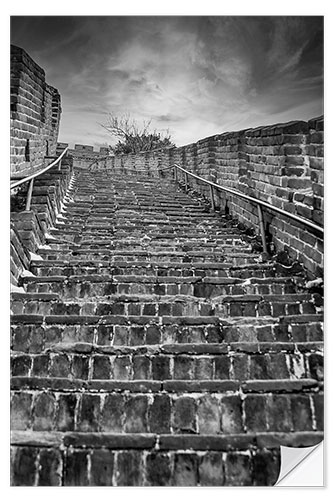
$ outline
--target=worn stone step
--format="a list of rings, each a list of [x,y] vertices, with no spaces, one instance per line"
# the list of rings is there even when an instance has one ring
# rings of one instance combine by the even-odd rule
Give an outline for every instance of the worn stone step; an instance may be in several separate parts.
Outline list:
[[[280,458],[278,447],[272,450],[255,449],[251,447],[250,455],[244,457],[244,451],[230,450],[230,443],[236,440],[224,439],[224,451],[206,451],[212,437],[206,438],[204,451],[195,451],[187,436],[174,442],[172,452],[170,442],[163,440],[168,449],[155,450],[156,436],[124,435],[113,435],[102,433],[91,434],[83,449],[80,444],[82,438],[80,433],[71,433],[65,438],[57,438],[61,433],[46,433],[46,438],[40,436],[43,432],[14,431],[11,439],[14,444],[11,449],[12,485],[17,486],[175,486],[253,486],[270,486],[276,482],[279,474]],[[180,448],[186,445],[192,449],[191,453]],[[104,438],[105,448],[101,449],[100,438]],[[28,472],[22,470],[22,464],[28,464]],[[240,471],[236,477],[234,473],[235,466]],[[61,470],[56,475],[53,470]]]
[[[99,433],[32,431],[16,430],[11,433],[12,451],[12,465],[13,485],[64,486],[251,486],[271,486],[276,483],[280,470],[279,442],[288,447],[313,446],[323,439],[323,432],[265,433],[231,434],[222,436],[210,435],[198,436],[187,434],[172,435],[160,434],[114,434],[107,432]],[[22,470],[22,463],[30,463],[29,474]],[[53,470],[66,471],[65,463],[68,471],[54,474]]]
[[[82,235],[77,239],[76,235],[61,242],[54,242],[57,240],[49,240],[47,244],[50,250],[81,250],[88,249],[89,251],[93,250],[97,251],[102,248],[118,250],[119,251],[123,249],[126,251],[131,250],[146,251],[148,247],[150,252],[164,252],[162,251],[176,252],[189,250],[199,252],[203,251],[224,252],[230,254],[232,253],[239,254],[240,250],[244,254],[248,254],[253,255],[251,247],[247,247],[238,245],[230,245],[216,242],[184,241],[165,240],[151,239],[147,247],[146,240],[141,238],[137,239],[129,239],[111,238],[109,234],[104,234],[104,239],[100,239],[100,235],[93,237],[89,234],[88,236]],[[46,246],[41,248],[45,250]]]
[[[11,383],[11,430],[38,431],[136,433],[136,434],[157,433],[176,436],[183,432],[199,435],[225,436],[229,434],[264,433],[308,431],[309,432],[322,431],[322,389],[316,380],[309,379],[297,380],[282,380],[243,382],[231,381],[127,381],[97,380],[89,381],[52,378],[13,377]],[[242,398],[238,391],[242,387]]]
[[[125,274],[152,276],[206,276],[227,277],[239,279],[243,281],[246,279],[268,279],[278,276],[273,262],[252,265],[233,267],[228,264],[214,261],[201,263],[191,262],[172,262],[142,261],[140,260],[128,262],[124,261],[113,264],[104,260],[87,260],[85,262],[73,259],[67,260],[60,259],[54,260],[32,260],[31,270],[34,274],[44,276],[61,275],[68,276],[74,274],[79,275],[87,275],[97,273],[101,275],[114,274],[120,275]]]
[[[284,342],[323,342],[323,315],[309,315],[287,316],[280,318],[266,317],[250,318],[238,317],[225,319],[212,316],[183,317],[167,316],[162,317],[142,316],[122,316],[116,315],[100,317],[96,316],[60,315],[20,315],[14,314],[11,319],[12,349],[21,352],[39,353],[47,346],[63,342],[74,343],[78,342],[93,343],[100,345],[128,346],[184,343],[196,343],[265,342],[279,343]]]
[[[80,249],[69,251],[66,249],[46,249],[40,248],[39,255],[43,258],[51,260],[56,260],[57,258],[64,259],[75,257],[85,261],[97,258],[97,260],[107,260],[113,262],[118,262],[144,260],[148,261],[151,260],[165,262],[225,262],[232,266],[239,266],[252,264],[260,261],[260,255],[245,253],[237,253],[217,252],[212,249],[209,251],[188,251],[184,252],[163,250],[159,252],[146,250],[115,250],[100,248],[95,250],[85,249]]]
[[[23,277],[22,282],[25,286],[27,292],[40,293],[57,293],[63,298],[87,298],[91,296],[100,297],[116,294],[145,294],[168,295],[188,295],[205,298],[243,294],[262,295],[274,294],[286,295],[285,300],[290,300],[289,294],[297,292],[296,281],[291,279],[277,278],[257,282],[254,278],[250,283],[246,280],[233,278],[185,277],[161,276],[109,275],[91,274],[87,276],[77,275],[68,276],[32,277]],[[282,301],[283,299],[277,297],[277,301]]]
[[[210,301],[204,298],[187,295],[125,294],[111,294],[107,297],[98,298],[91,295],[90,291],[82,293],[83,297],[78,297],[76,287],[72,292],[68,286],[67,295],[61,302],[57,294],[37,293],[12,293],[11,307],[13,314],[33,314],[56,315],[60,314],[69,315],[120,315],[129,316],[133,315],[164,316],[216,316],[224,318],[237,316],[252,317],[269,316],[278,317],[287,315],[310,314],[315,314],[317,310],[314,296],[309,294],[261,295],[224,295],[216,297]]]
[[[102,345],[78,342],[74,343],[63,342],[53,343],[48,342],[39,353],[25,353],[13,351],[11,358],[11,376],[51,377],[86,380],[207,380],[237,380],[241,381],[287,379],[294,380],[308,378],[323,381],[323,347],[321,343],[252,343],[248,342],[223,344],[171,344],[134,347]]]

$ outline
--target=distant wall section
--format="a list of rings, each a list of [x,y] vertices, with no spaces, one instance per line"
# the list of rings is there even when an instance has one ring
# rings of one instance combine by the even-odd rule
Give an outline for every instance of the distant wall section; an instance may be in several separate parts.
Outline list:
[[[176,163],[200,176],[226,187],[232,188],[269,203],[290,213],[298,215],[320,226],[324,224],[324,121],[322,116],[308,121],[298,121],[215,135],[182,147],[136,154],[118,155],[108,160],[108,168],[123,174],[137,170],[145,170],[151,175],[158,175],[158,171]],[[310,272],[316,275],[321,274],[323,267],[323,241],[321,236],[286,217],[265,210],[264,215],[268,241],[274,244],[277,251],[287,250],[291,258],[301,261]],[[215,194],[216,205],[223,211],[235,217],[242,223],[259,231],[257,206],[230,194]],[[190,184],[209,197],[209,189],[201,184],[191,180]],[[105,161],[100,163],[100,168],[105,168]]]

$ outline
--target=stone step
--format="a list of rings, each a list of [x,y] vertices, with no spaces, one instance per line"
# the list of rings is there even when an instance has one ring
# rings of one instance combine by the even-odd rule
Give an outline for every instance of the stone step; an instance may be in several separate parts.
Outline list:
[[[321,431],[258,433],[214,435],[200,435],[184,434],[174,435],[149,433],[151,434],[95,432],[62,432],[19,430],[14,430],[11,435],[11,441],[13,445],[12,464],[13,485],[40,486],[196,486],[271,486],[276,483],[280,470],[280,443],[289,447],[308,447],[319,443],[324,438]],[[31,463],[28,472],[22,469],[22,463]]]
[[[100,275],[106,275],[113,274],[120,275],[125,274],[149,276],[202,276],[200,277],[210,276],[230,278],[235,278],[243,281],[246,279],[269,279],[282,274],[277,272],[273,262],[232,267],[229,264],[211,261],[202,263],[190,262],[174,262],[140,261],[140,260],[128,262],[124,261],[113,264],[104,260],[89,260],[85,261],[72,259],[66,260],[59,259],[55,260],[50,259],[48,260],[32,260],[31,271],[38,276],[45,276],[60,275],[69,276],[73,274],[78,275],[86,275],[98,273]]]
[[[186,277],[180,277],[121,275],[109,275],[91,274],[87,276],[78,275],[74,276],[26,277],[21,280],[27,292],[38,293],[56,293],[63,298],[87,298],[93,296],[98,297],[109,296],[115,294],[145,294],[168,295],[188,295],[205,298],[212,298],[222,296],[246,294],[255,295],[264,295],[271,294],[278,295],[291,294],[300,291],[297,286],[297,280],[288,278],[273,278],[258,282],[254,278],[250,283],[246,280],[232,278]]]
[[[93,233],[79,235],[79,242],[76,234],[66,240],[54,239],[50,239],[46,242],[50,250],[82,250],[86,249],[93,250],[98,250],[99,248],[112,249],[116,249],[147,251],[147,247],[151,251],[159,252],[168,251],[172,252],[187,251],[211,251],[233,253],[248,253],[254,255],[252,249],[250,245],[242,245],[239,243],[232,243],[227,239],[227,243],[216,241],[209,241],[199,238],[191,240],[171,238],[166,239],[162,238],[151,238],[147,241],[144,237],[131,237],[121,238],[116,234],[112,238],[108,233],[101,237],[97,235],[93,236]]]
[[[287,315],[312,314],[317,313],[316,297],[311,294],[259,295],[221,295],[210,301],[205,298],[195,297],[190,295],[122,294],[111,294],[107,297],[100,298],[91,296],[90,290],[84,292],[84,298],[77,297],[75,286],[73,291],[69,290],[63,301],[59,300],[59,295],[55,293],[11,293],[11,309],[13,314],[76,315],[120,315],[129,316],[133,315],[164,316],[209,316],[214,315],[224,318],[237,316],[252,317],[269,316],[278,317]]]
[[[232,246],[243,248],[251,248],[250,242],[246,242],[239,236],[227,233],[223,234],[217,234],[213,236],[209,236],[209,233],[197,231],[193,233],[188,232],[184,233],[168,233],[150,232],[148,237],[152,240],[160,240],[168,242],[170,239],[174,242],[180,242],[193,244],[193,240],[205,243],[213,243],[221,245]],[[125,243],[130,242],[140,242],[146,235],[129,236],[125,233],[119,231],[115,231],[109,241],[110,243],[115,242],[121,242]],[[91,239],[100,242],[105,241],[106,237],[104,237],[100,240],[98,240],[98,233],[89,231],[81,231],[83,241]],[[62,241],[60,238],[54,239],[54,236],[45,238],[51,243],[56,241],[59,245]],[[66,244],[68,240],[63,240]]]
[[[256,433],[220,435],[204,435],[198,436],[190,434],[167,435],[129,433],[125,434],[104,432],[59,432],[14,430],[11,435],[13,445],[12,464],[13,485],[40,486],[231,486],[273,486],[277,481],[280,470],[279,442],[288,447],[313,446],[323,439],[323,432],[298,432]],[[29,463],[29,474],[21,465]]]
[[[68,251],[85,250],[85,249],[97,251],[103,248],[107,250],[117,250],[147,252],[147,248],[152,252],[171,252],[194,251],[208,251],[232,254],[244,253],[254,255],[251,248],[212,243],[186,242],[173,243],[171,240],[167,241],[157,241],[149,242],[148,247],[145,241],[130,241],[116,240],[110,241],[110,237],[106,235],[105,239],[95,239],[84,240],[80,237],[75,237],[71,239],[74,241],[67,240],[67,242],[62,241],[61,243],[48,242],[46,246],[41,247],[42,250],[53,250]]]
[[[71,380],[188,380],[198,381],[235,380],[248,382],[252,380],[273,380],[277,379],[296,380],[310,378],[323,381],[323,346],[321,342],[303,343],[242,342],[215,344],[169,344],[145,346],[115,346],[76,342],[45,342],[39,353],[29,353],[13,350],[11,357],[11,376],[38,377],[50,378],[55,377],[67,378]],[[141,338],[143,338],[144,332],[142,327]]]
[[[218,252],[211,248],[207,251],[170,251],[166,250],[156,251],[147,249],[143,250],[116,250],[108,249],[104,248],[90,249],[77,249],[69,251],[68,249],[50,249],[40,248],[38,252],[41,257],[48,260],[67,259],[75,257],[80,260],[85,261],[96,260],[106,260],[113,263],[118,262],[148,261],[173,262],[203,262],[224,262],[232,266],[237,266],[248,265],[260,262],[261,256],[257,254],[250,254],[245,252],[231,253]]]
[[[189,381],[185,380],[149,381],[94,380],[88,381],[78,379],[72,380],[65,378],[13,377],[11,381],[11,430],[17,430],[77,432],[86,433],[92,432],[129,433],[157,433],[176,437],[180,433],[189,433],[198,436],[210,435],[223,437],[230,434],[258,433],[292,432],[303,431],[314,432],[320,429],[322,402],[322,385],[313,379],[291,380],[256,380],[244,382],[226,380],[216,381]],[[82,447],[84,438],[79,441]]]
[[[61,315],[22,315],[14,314],[11,319],[12,343],[13,350],[22,352],[39,353],[47,346],[63,342],[74,343],[79,342],[118,346],[128,345],[132,346],[183,343],[197,343],[202,344],[240,342],[269,342],[273,343],[288,342],[298,343],[303,342],[323,342],[323,314],[286,316],[282,317],[247,317],[221,318],[214,316],[181,317],[171,316],[156,317],[148,316],[132,316],[106,315],[101,317],[97,316]]]

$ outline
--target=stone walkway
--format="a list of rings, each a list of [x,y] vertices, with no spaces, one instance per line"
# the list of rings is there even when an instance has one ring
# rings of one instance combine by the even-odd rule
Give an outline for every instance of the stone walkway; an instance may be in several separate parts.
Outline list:
[[[109,172],[76,170],[62,212],[44,247],[31,265],[31,274],[21,280],[26,293],[12,293],[12,485],[163,485],[190,486],[271,485],[278,479],[280,465],[280,446],[310,446],[322,441],[323,412],[322,391],[322,298],[317,291],[307,287],[305,277],[273,261],[262,262],[260,253],[254,251],[251,242],[230,219],[209,211],[199,199],[184,193],[168,180],[141,176],[119,176]]]

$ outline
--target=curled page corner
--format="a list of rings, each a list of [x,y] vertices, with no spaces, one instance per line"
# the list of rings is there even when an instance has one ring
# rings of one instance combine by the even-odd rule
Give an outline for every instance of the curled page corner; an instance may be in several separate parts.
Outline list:
[[[297,448],[288,447],[284,446],[280,446],[281,450],[281,465],[279,477],[274,486],[323,486],[323,440],[322,442],[311,447]],[[313,477],[310,478],[307,474],[306,465],[310,458],[312,459],[313,463],[311,463],[311,471],[314,472]],[[304,469],[301,469],[303,465]]]

